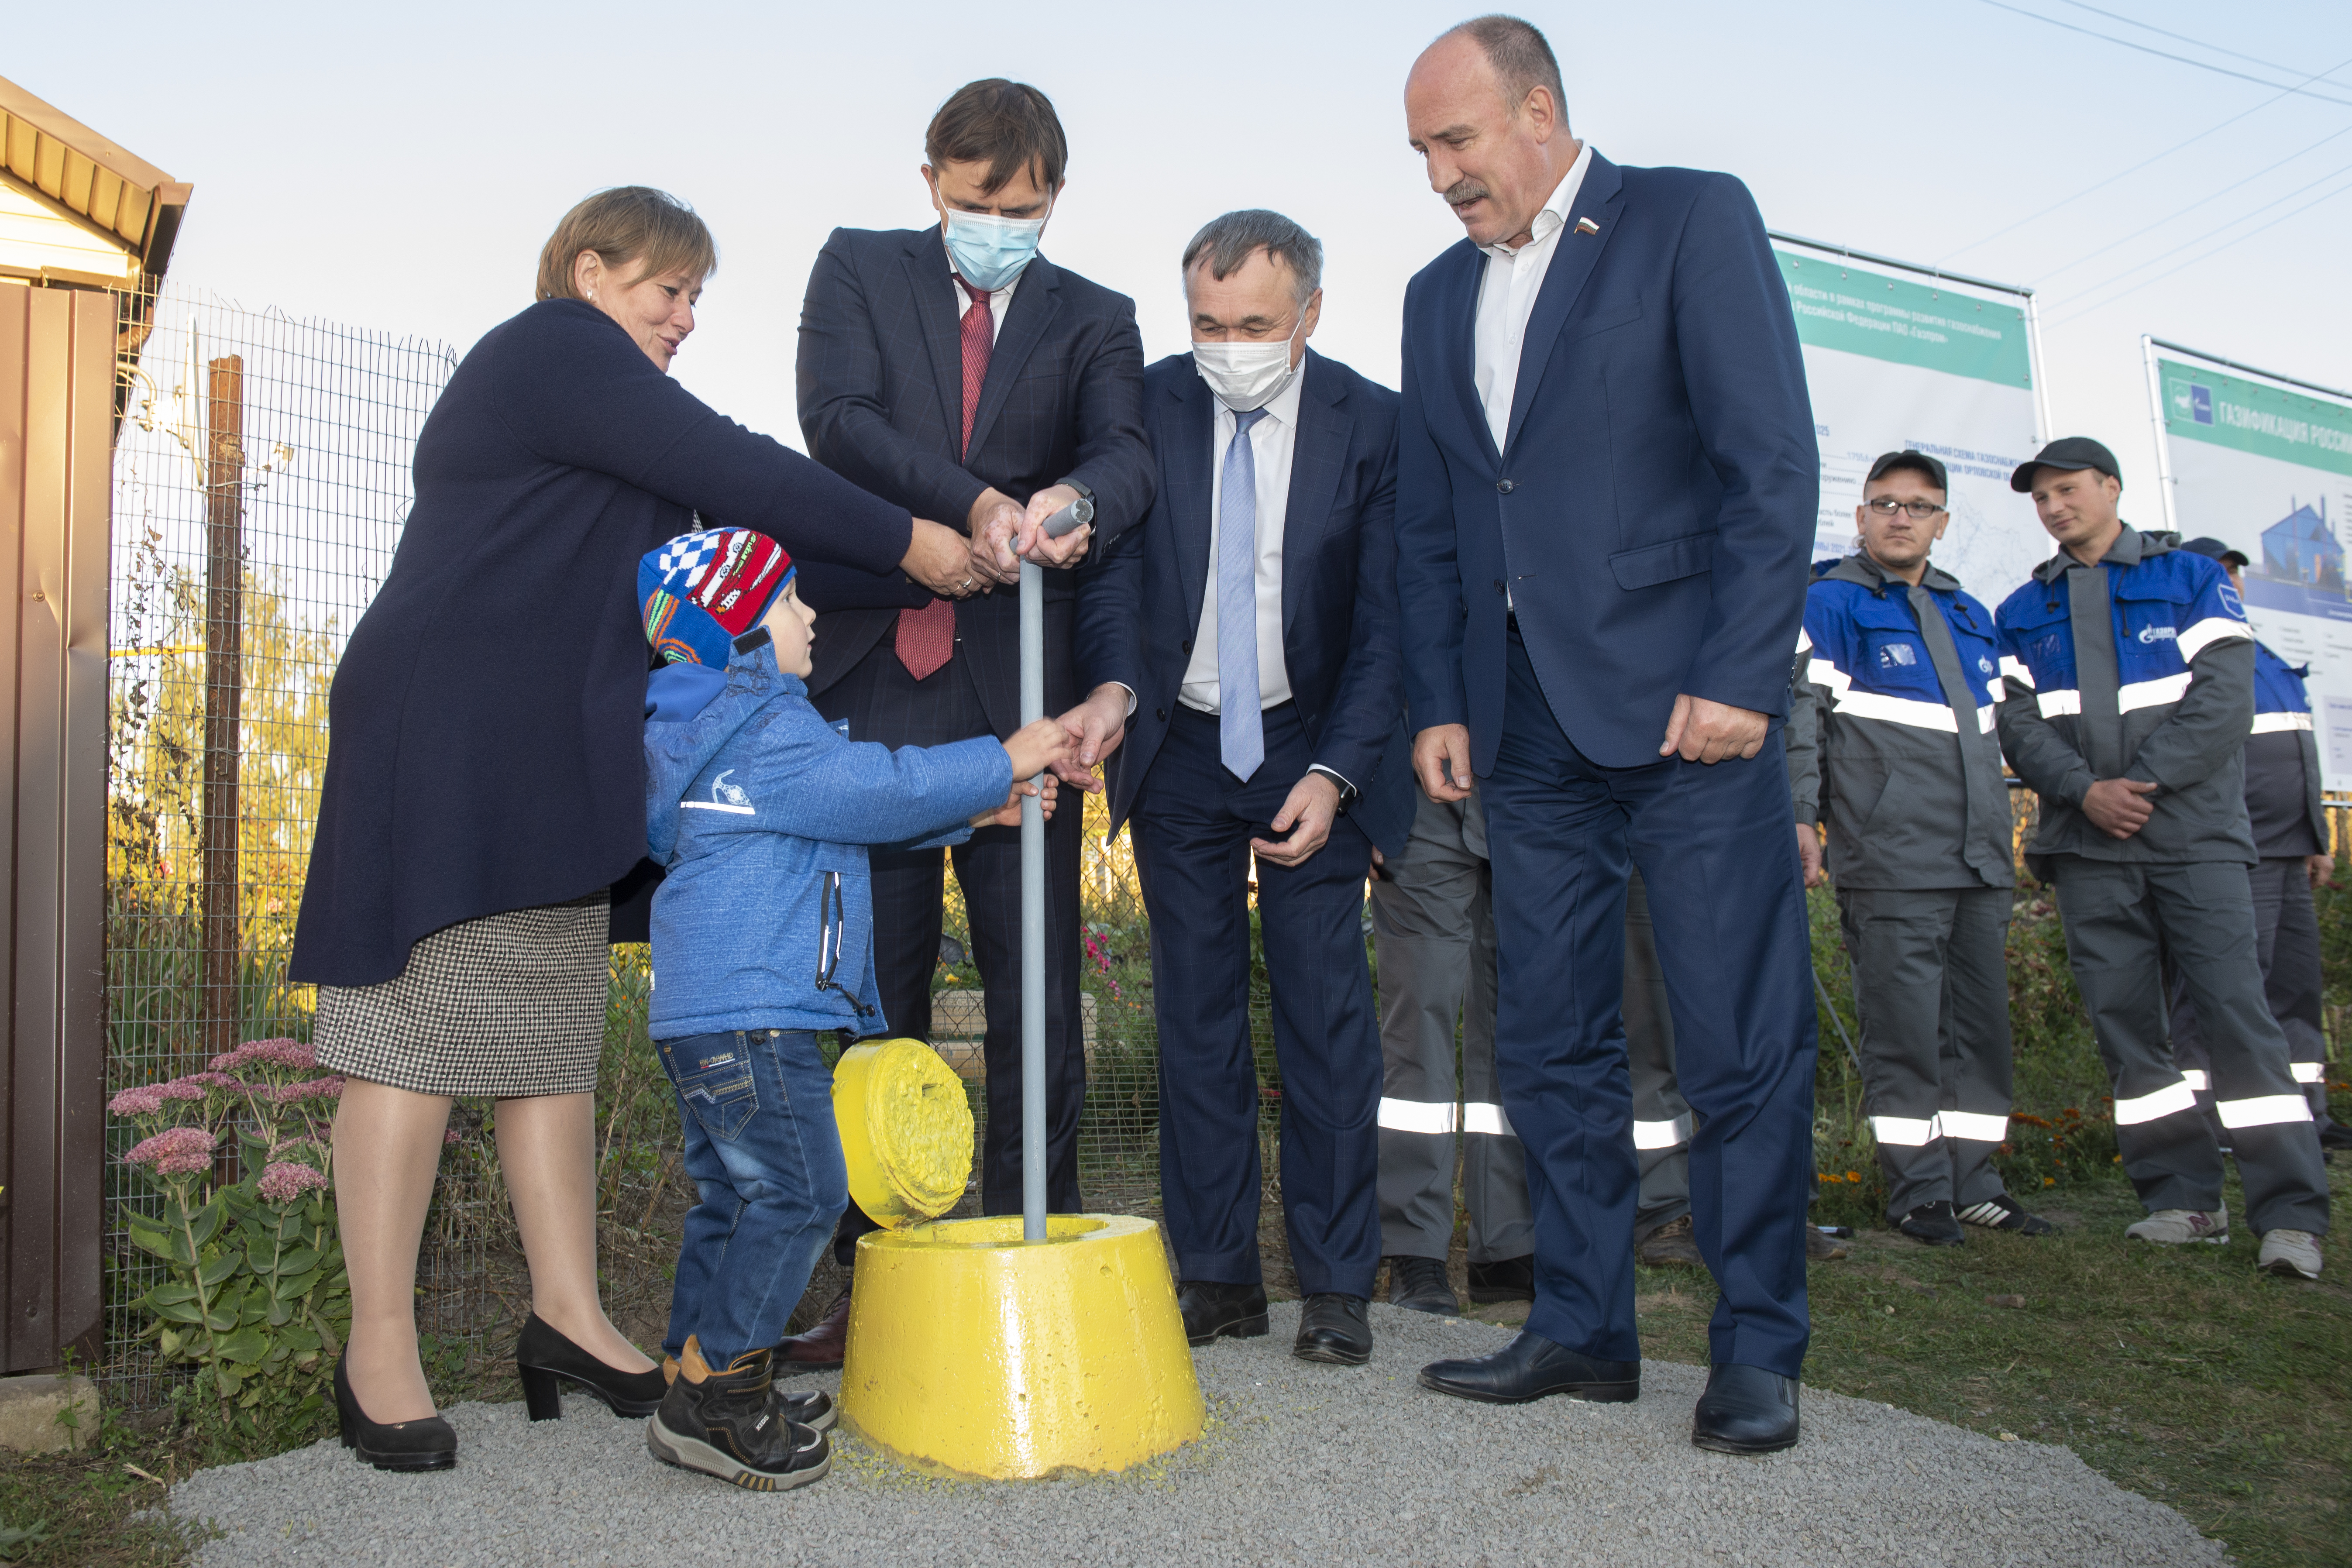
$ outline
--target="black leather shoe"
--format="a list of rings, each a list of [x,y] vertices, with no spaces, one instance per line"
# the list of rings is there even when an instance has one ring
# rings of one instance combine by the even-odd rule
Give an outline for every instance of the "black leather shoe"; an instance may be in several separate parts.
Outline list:
[[[1358,1366],[1368,1362],[1372,1348],[1366,1299],[1336,1293],[1319,1293],[1307,1298],[1303,1307],[1300,1326],[1292,1353],[1300,1360]]]
[[[1467,1271],[1468,1294],[1473,1303],[1483,1304],[1509,1300],[1534,1301],[1535,1295],[1532,1255],[1524,1256],[1485,1263],[1470,1261]]]
[[[1695,1406],[1692,1442],[1696,1447],[1734,1454],[1765,1454],[1793,1447],[1799,1439],[1799,1381],[1748,1365],[1720,1364],[1711,1367],[1707,1386]]]
[[[774,1348],[776,1361],[791,1372],[802,1372],[837,1369],[844,1363],[855,1277],[845,1284],[818,1323],[802,1333],[786,1337]]]
[[[568,1384],[601,1400],[618,1417],[645,1417],[656,1413],[666,1392],[667,1382],[659,1366],[642,1373],[624,1373],[604,1363],[534,1314],[529,1317],[516,1342],[515,1360],[530,1421],[558,1419],[562,1413],[560,1392]]]
[[[1423,1386],[1446,1394],[1494,1404],[1520,1404],[1553,1394],[1565,1394],[1592,1402],[1622,1403],[1639,1398],[1640,1362],[1601,1361],[1568,1349],[1524,1330],[1504,1349],[1483,1357],[1437,1362],[1423,1368],[1418,1379]]]
[[[1937,1247],[1953,1247],[1965,1245],[1965,1232],[1951,1203],[1940,1200],[1916,1206],[1896,1220],[1896,1228],[1903,1234],[1926,1245]]]
[[[1269,1332],[1266,1299],[1262,1284],[1237,1284],[1211,1281],[1187,1281],[1181,1286],[1178,1300],[1188,1343],[1195,1347],[1204,1345],[1218,1337],[1259,1337]]]
[[[453,1428],[440,1415],[398,1423],[378,1424],[369,1419],[358,1404],[348,1379],[344,1362],[339,1357],[332,1380],[341,1444],[382,1471],[416,1471],[453,1468],[457,1444]]]
[[[1444,1316],[1460,1316],[1461,1308],[1448,1280],[1444,1260],[1411,1256],[1391,1257],[1389,1305]]]

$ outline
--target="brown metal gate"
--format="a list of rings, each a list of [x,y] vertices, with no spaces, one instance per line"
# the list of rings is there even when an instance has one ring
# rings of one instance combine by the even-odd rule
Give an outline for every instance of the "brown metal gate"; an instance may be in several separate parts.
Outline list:
[[[5,1116],[0,1116],[0,1373],[57,1366],[69,1349],[87,1361],[100,1353],[105,1074],[103,926],[109,510],[118,318],[117,297],[102,291],[38,288],[0,279],[0,695],[7,698],[6,761],[0,776],[0,997],[5,997]]]

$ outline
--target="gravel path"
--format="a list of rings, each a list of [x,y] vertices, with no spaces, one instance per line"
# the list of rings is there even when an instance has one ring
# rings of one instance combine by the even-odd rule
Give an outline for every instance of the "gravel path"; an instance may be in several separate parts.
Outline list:
[[[1912,1565],[2223,1563],[2224,1552],[2171,1510],[2114,1486],[2063,1447],[1993,1439],[1874,1403],[1807,1391],[1804,1441],[1787,1454],[1749,1460],[1696,1451],[1686,1439],[1701,1369],[1651,1361],[1638,1404],[1600,1406],[1559,1398],[1507,1409],[1433,1395],[1413,1383],[1423,1362],[1504,1343],[1511,1331],[1374,1305],[1375,1361],[1360,1369],[1309,1365],[1286,1354],[1298,1308],[1276,1305],[1273,1335],[1196,1352],[1213,1423],[1204,1439],[1160,1463],[1122,1477],[1014,1484],[959,1483],[912,1476],[837,1434],[833,1474],[809,1489],[783,1494],[749,1494],[650,1460],[639,1423],[620,1421],[575,1395],[562,1422],[531,1426],[520,1405],[464,1404],[448,1414],[460,1436],[455,1472],[398,1477],[361,1466],[331,1441],[262,1461],[202,1471],[173,1489],[172,1509],[226,1531],[198,1554],[205,1568],[351,1565],[874,1563],[1444,1563]]]

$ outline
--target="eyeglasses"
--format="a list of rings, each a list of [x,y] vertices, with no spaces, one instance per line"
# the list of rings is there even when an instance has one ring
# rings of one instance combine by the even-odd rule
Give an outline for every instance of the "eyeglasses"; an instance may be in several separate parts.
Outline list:
[[[1892,518],[1899,510],[1916,521],[1925,521],[1945,511],[1946,508],[1939,504],[1919,500],[1898,501],[1891,498],[1882,497],[1872,500],[1865,503],[1869,510],[1882,518]]]

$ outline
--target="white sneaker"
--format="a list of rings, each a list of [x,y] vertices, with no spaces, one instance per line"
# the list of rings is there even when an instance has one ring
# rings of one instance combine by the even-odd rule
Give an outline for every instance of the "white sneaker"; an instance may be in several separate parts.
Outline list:
[[[2257,1263],[2258,1270],[2284,1277],[2316,1280],[2323,1270],[2323,1255],[2317,1238],[2305,1231],[2281,1228],[2269,1231],[2263,1236]]]
[[[2177,1245],[2198,1242],[2220,1245],[2229,1242],[2227,1206],[2210,1212],[2173,1209],[2157,1211],[2126,1229],[2126,1237],[2167,1245]]]

